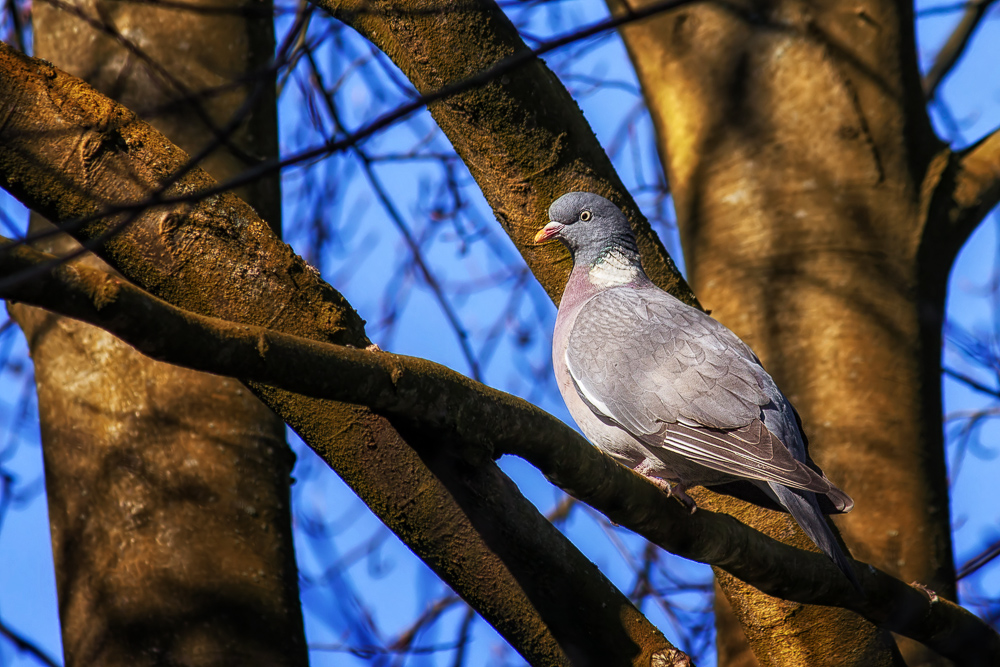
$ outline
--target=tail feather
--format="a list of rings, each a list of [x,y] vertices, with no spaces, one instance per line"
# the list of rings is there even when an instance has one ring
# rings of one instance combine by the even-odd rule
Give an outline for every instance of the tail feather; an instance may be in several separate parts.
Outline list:
[[[857,591],[862,592],[861,586],[854,572],[850,562],[838,543],[820,509],[817,499],[812,492],[796,490],[774,483],[769,483],[770,488],[810,539],[831,559],[850,581]]]

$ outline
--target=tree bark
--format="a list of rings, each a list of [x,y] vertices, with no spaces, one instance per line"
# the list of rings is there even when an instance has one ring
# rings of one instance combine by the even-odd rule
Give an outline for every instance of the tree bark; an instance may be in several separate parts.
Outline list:
[[[0,44],[0,114],[9,120],[0,129],[0,180],[6,189],[72,231],[77,240],[100,245],[99,253],[123,275],[162,299],[191,311],[333,343],[364,347],[369,344],[360,318],[343,299],[268,229],[250,208],[197,168],[175,177],[189,157],[121,107],[53,67],[19,55]],[[471,462],[441,450],[433,434],[416,433],[363,407],[308,398],[254,384],[250,388],[312,445],[388,526],[534,665],[650,665],[676,652],[650,622],[519,493],[486,454]],[[171,203],[149,204],[151,192],[158,192]],[[107,204],[125,206],[109,215]]]
[[[35,368],[65,665],[303,665],[308,664],[291,533],[289,483],[294,458],[284,439],[284,423],[237,381],[153,361],[99,329],[40,310],[19,306],[9,308],[27,336]],[[145,5],[84,0],[64,5],[34,4],[35,53],[60,65],[137,110],[180,145],[199,152],[249,99],[247,116],[225,146],[211,153],[201,165],[221,179],[248,169],[246,155],[277,156],[277,127],[273,77],[260,73],[274,47],[270,6],[229,2],[231,12],[206,15],[194,10],[158,9]],[[277,225],[280,220],[279,179],[273,176],[240,194]],[[38,246],[61,255],[79,248],[69,235],[47,237]],[[33,213],[32,232],[53,228]],[[111,270],[89,253],[79,262]],[[112,32],[135,41],[124,45]]]
[[[946,273],[921,251],[926,221],[925,182],[933,156],[943,148],[929,126],[917,73],[910,5],[880,0],[857,4],[789,2],[691,6],[622,29],[657,130],[660,154],[672,187],[690,281],[707,307],[751,345],[801,414],[813,458],[857,502],[853,512],[835,519],[854,555],[908,581],[915,580],[954,600],[955,591],[942,434],[939,355]],[[799,628],[791,652],[772,652],[773,618],[784,606],[721,579],[761,665],[799,664],[821,648],[831,664],[876,664],[847,657],[854,637],[824,609],[793,609],[788,628]],[[724,500],[726,510],[772,535],[790,530],[786,518]],[[912,665],[936,660],[925,648],[907,643],[901,648]],[[611,2],[616,13],[648,4]]]

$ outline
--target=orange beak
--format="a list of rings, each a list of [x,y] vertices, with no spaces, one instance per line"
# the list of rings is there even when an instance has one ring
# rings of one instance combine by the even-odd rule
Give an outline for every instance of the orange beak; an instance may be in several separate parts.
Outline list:
[[[564,225],[555,221],[551,221],[537,232],[533,240],[534,245],[541,244],[551,240],[563,229]]]

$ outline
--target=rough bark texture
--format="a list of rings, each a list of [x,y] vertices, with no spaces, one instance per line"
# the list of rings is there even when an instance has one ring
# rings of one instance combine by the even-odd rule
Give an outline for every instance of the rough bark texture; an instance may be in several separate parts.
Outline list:
[[[673,650],[663,637],[517,490],[488,457],[470,462],[445,453],[431,437],[406,431],[364,408],[303,397],[255,385],[252,389],[308,441],[392,530],[467,600],[531,663],[543,665],[650,665],[655,655]],[[154,294],[188,310],[340,344],[367,346],[362,321],[344,300],[277,239],[249,207],[227,192],[196,203],[141,207],[98,252],[121,273]],[[184,197],[213,188],[217,184],[198,168],[174,182],[170,178],[188,157],[124,109],[57,70],[0,47],[0,115],[9,121],[0,128],[0,176],[3,186],[57,222],[76,220],[102,212],[104,202],[144,202],[151,191],[164,187],[165,197]],[[122,222],[122,215],[88,218],[72,226],[79,240],[96,240]],[[94,187],[95,183],[116,185],[111,194]]]
[[[856,502],[855,511],[835,520],[853,554],[908,581],[916,580],[953,599],[955,594],[941,424],[939,354],[946,272],[925,262],[919,253],[926,223],[921,191],[933,154],[942,148],[927,122],[916,66],[909,5],[881,0],[844,4],[777,0],[753,4],[692,6],[622,29],[658,132],[660,153],[671,182],[690,280],[705,306],[752,345],[801,414],[814,459]],[[826,649],[840,637],[847,652],[854,634],[827,609],[796,609],[788,624],[799,629],[787,650],[773,651],[773,619],[784,607],[762,596],[747,595],[723,576],[721,582],[762,665],[800,664],[820,650],[832,664],[877,664]],[[786,518],[724,502],[728,511],[774,535],[788,529]],[[903,646],[911,665],[934,659],[922,647]]]
[[[284,423],[238,382],[152,361],[98,328],[18,305],[10,309],[27,336],[35,368],[65,665],[306,665],[307,659],[291,533],[289,479],[294,458],[284,441]],[[242,2],[231,2],[232,13],[205,15],[196,11],[154,9],[146,5],[80,1],[60,8],[37,2],[33,13],[36,53],[87,80],[107,94],[129,104],[180,145],[195,153],[214,140],[214,125],[223,126],[256,90],[258,99],[231,139],[232,149],[215,150],[201,165],[220,178],[231,177],[249,166],[238,154],[277,155],[276,105],[271,77],[257,75],[273,48],[273,25],[267,11],[253,19],[243,15]],[[244,197],[276,224],[281,223],[278,178],[271,176]],[[45,239],[39,247],[62,254],[79,248],[69,236],[59,235]],[[83,19],[106,24],[132,40],[131,50]],[[95,256],[87,254],[80,262],[107,269]],[[32,232],[52,227],[33,215]],[[220,86],[230,86],[220,94],[209,92]]]
[[[720,586],[716,577],[714,607],[716,635],[717,663],[725,667],[761,667],[750,649],[741,625]]]

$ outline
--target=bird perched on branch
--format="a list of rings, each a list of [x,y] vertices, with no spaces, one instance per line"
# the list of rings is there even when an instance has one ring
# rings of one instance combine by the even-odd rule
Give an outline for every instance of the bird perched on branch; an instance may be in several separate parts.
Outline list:
[[[805,440],[797,414],[750,348],[724,325],[655,286],[643,271],[634,235],[624,214],[608,200],[593,193],[573,192],[558,198],[549,209],[549,222],[535,235],[535,244],[557,239],[571,251],[574,266],[560,303],[553,341],[553,362],[560,392],[581,430],[594,444],[685,503],[694,512],[695,505],[684,490],[693,485],[715,486],[754,503],[788,511],[814,543],[858,586],[856,577],[824,518],[822,512],[849,512],[854,502],[807,459]]]

